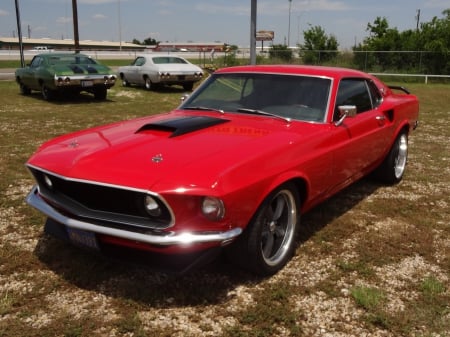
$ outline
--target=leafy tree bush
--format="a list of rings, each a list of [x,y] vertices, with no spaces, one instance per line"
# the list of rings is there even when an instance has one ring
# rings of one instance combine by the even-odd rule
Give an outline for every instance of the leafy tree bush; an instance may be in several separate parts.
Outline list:
[[[305,64],[317,64],[329,61],[333,59],[337,56],[337,51],[339,45],[335,36],[333,35],[327,35],[322,27],[318,26],[314,26],[304,32],[304,41],[305,41],[303,45],[299,45],[300,55],[302,57]]]
[[[413,72],[417,72],[435,74],[450,74],[450,9],[443,11],[444,18],[440,18],[434,17],[431,22],[422,23],[418,29],[400,32],[395,28],[390,28],[386,18],[377,17],[372,24],[367,24],[367,29],[369,36],[361,43],[353,48],[355,55],[355,64],[362,69],[377,69],[383,71],[392,69]]]
[[[277,45],[272,45],[272,46],[269,50],[269,57],[272,59],[279,59],[286,62],[290,62],[293,58],[293,54],[291,49],[289,49],[287,45],[279,44]]]

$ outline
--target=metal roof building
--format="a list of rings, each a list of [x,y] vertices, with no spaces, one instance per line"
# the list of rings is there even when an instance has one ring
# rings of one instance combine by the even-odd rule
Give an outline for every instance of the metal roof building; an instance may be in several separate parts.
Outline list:
[[[145,50],[147,46],[135,44],[127,42],[96,41],[91,40],[80,40],[79,45],[82,50],[127,50],[138,51]],[[22,38],[23,48],[26,50],[33,49],[39,47],[44,47],[48,49],[52,49],[59,50],[57,49],[70,50],[75,49],[75,43],[73,39],[56,39],[44,38],[40,39],[26,38]],[[0,37],[0,50],[19,50],[19,39],[16,37]]]

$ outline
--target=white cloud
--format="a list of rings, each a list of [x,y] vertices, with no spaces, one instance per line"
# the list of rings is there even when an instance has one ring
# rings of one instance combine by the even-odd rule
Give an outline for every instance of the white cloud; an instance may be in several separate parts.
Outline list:
[[[0,16],[8,16],[10,13],[7,11],[0,9]]]
[[[56,23],[60,24],[64,24],[72,22],[72,18],[68,17],[59,17],[56,19]]]
[[[93,19],[98,20],[102,20],[107,18],[105,15],[101,14],[96,14],[92,16]]]

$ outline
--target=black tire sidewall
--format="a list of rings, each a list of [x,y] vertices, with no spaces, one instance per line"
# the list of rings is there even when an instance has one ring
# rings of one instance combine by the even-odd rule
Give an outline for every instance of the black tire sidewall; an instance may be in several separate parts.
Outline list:
[[[293,183],[285,183],[274,190],[266,197],[255,213],[244,232],[230,248],[232,253],[228,255],[233,258],[233,263],[237,263],[242,267],[256,274],[263,276],[273,275],[285,266],[292,256],[294,252],[296,244],[296,238],[300,221],[300,199],[298,191]],[[263,256],[261,249],[262,232],[264,224],[263,219],[265,215],[264,211],[274,197],[282,190],[288,190],[293,194],[297,213],[297,220],[294,226],[294,236],[286,252],[280,262],[275,265],[271,265],[267,264]]]

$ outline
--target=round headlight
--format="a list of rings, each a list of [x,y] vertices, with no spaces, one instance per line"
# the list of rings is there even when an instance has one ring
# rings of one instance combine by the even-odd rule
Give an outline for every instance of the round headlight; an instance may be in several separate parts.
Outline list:
[[[216,221],[222,220],[225,214],[225,208],[223,202],[219,199],[215,197],[205,197],[203,198],[202,207],[202,212],[205,217],[211,220]]]
[[[144,200],[144,203],[145,209],[150,216],[157,217],[161,215],[161,209],[158,203],[152,196],[148,195],[147,195]]]

